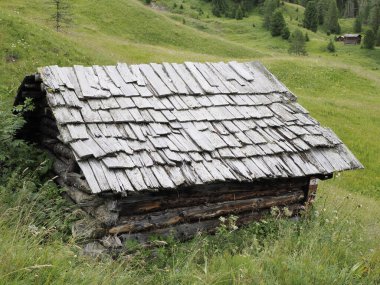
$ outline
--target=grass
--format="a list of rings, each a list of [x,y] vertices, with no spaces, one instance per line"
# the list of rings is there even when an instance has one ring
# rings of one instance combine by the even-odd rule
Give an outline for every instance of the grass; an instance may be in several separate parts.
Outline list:
[[[122,256],[116,260],[106,257],[94,260],[81,256],[77,245],[73,240],[63,243],[55,237],[46,242],[46,232],[55,232],[50,228],[35,230],[25,226],[31,220],[19,218],[11,227],[3,222],[21,206],[32,211],[33,207],[21,205],[10,207],[1,216],[0,228],[3,233],[0,238],[0,257],[2,261],[0,268],[0,283],[5,284],[138,284],[331,284],[376,284],[380,277],[379,263],[380,259],[378,239],[379,231],[379,202],[356,194],[348,195],[346,191],[335,188],[323,187],[319,194],[319,199],[311,216],[298,222],[269,218],[263,222],[253,224],[247,228],[234,232],[223,232],[212,237],[200,236],[186,243],[169,242],[169,246],[152,251],[140,250],[133,256]]]
[[[0,113],[10,108],[17,88],[24,75],[34,72],[37,67],[52,64],[66,65],[81,64],[113,64],[119,60],[130,63],[143,62],[182,61],[260,60],[298,96],[300,102],[324,125],[333,129],[365,166],[365,170],[347,172],[321,184],[315,210],[299,222],[270,219],[232,233],[224,232],[214,237],[201,236],[192,241],[181,244],[171,241],[167,247],[153,251],[141,250],[134,256],[123,256],[116,260],[107,257],[95,260],[81,256],[78,242],[67,236],[68,224],[78,213],[58,198],[56,187],[45,179],[26,176],[20,164],[18,171],[10,168],[9,175],[1,168],[0,203],[0,284],[123,284],[127,283],[160,284],[380,284],[380,251],[378,239],[380,232],[380,146],[378,142],[380,135],[380,49],[368,50],[336,43],[337,53],[331,54],[324,51],[330,37],[322,31],[308,33],[311,41],[307,43],[308,57],[295,57],[287,55],[288,43],[280,38],[273,38],[262,27],[261,17],[258,8],[241,21],[213,17],[208,2],[195,0],[178,1],[162,0],[156,2],[162,9],[148,7],[135,0],[119,0],[99,1],[79,0],[72,3],[74,23],[62,33],[56,33],[48,19],[49,10],[43,0],[14,0],[0,3]],[[282,8],[291,31],[297,27],[302,17],[302,6],[286,3]],[[343,33],[351,32],[352,20],[341,20]],[[38,167],[32,164],[27,173]],[[4,148],[0,150],[0,156],[8,151]],[[178,8],[183,1],[184,10]]]

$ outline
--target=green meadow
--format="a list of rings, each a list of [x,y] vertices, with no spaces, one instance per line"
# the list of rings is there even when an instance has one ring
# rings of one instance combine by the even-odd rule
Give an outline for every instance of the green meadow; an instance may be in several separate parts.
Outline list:
[[[136,0],[118,0],[98,1],[80,0],[72,1],[71,11],[73,20],[70,26],[58,33],[50,20],[51,7],[41,0],[0,1],[0,139],[9,132],[10,112],[17,89],[25,75],[34,73],[38,67],[52,64],[65,65],[81,64],[85,65],[102,64],[153,62],[214,61],[261,61],[297,96],[300,103],[323,125],[332,128],[363,164],[366,169],[337,174],[333,179],[320,183],[318,198],[313,209],[298,221],[277,219],[274,215],[264,221],[233,232],[223,228],[214,236],[200,236],[189,242],[179,243],[170,239],[166,247],[149,250],[135,246],[134,254],[94,259],[81,255],[80,243],[69,235],[70,222],[80,217],[77,210],[60,197],[60,191],[46,174],[49,165],[44,154],[21,143],[10,143],[12,148],[1,147],[0,160],[8,159],[0,168],[0,284],[284,284],[380,284],[380,49],[368,50],[335,42],[336,53],[327,53],[326,47],[331,37],[322,31],[315,33],[308,31],[307,56],[290,56],[287,51],[290,43],[280,38],[273,38],[262,26],[262,18],[258,8],[241,21],[213,17],[209,3],[199,0],[157,0],[152,8]],[[302,19],[303,7],[286,3],[281,7],[291,32],[298,27]],[[351,32],[353,20],[341,18],[342,33]]]

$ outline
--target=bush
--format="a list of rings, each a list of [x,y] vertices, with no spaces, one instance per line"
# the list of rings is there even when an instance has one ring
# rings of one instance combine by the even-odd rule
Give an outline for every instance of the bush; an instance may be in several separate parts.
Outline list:
[[[46,154],[38,150],[20,139],[16,139],[16,133],[24,124],[23,113],[33,111],[32,101],[27,99],[24,105],[15,107],[13,111],[0,111],[0,167],[1,171],[0,180],[0,212],[3,204],[8,208],[16,207],[18,211],[13,211],[17,217],[9,217],[6,226],[13,228],[20,226],[25,226],[29,228],[33,235],[38,234],[42,241],[45,241],[54,235],[67,238],[70,236],[70,219],[72,210],[65,199],[61,195],[61,190],[49,178],[53,176],[50,172],[52,162]]]
[[[24,105],[15,107],[13,111],[0,111],[0,170],[1,168],[0,177],[0,186],[12,171],[19,168],[26,168],[35,167],[34,163],[36,159],[40,158],[41,153],[33,151],[31,146],[30,146],[23,141],[18,139],[15,139],[17,131],[21,129],[25,122],[23,118],[23,113],[33,111],[34,107],[31,100],[27,99]]]

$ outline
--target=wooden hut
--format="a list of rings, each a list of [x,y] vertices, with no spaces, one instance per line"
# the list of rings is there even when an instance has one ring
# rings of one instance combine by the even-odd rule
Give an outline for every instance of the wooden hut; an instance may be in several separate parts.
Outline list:
[[[354,45],[362,43],[361,42],[361,35],[359,34],[345,34],[343,39],[344,44],[354,44]]]
[[[133,239],[144,241],[152,234],[165,235],[171,234],[182,239],[189,238],[199,231],[212,232],[220,223],[220,216],[238,215],[237,225],[242,225],[261,218],[274,206],[288,208],[294,214],[314,197],[318,179],[329,179],[338,171],[362,168],[361,164],[334,133],[330,129],[323,127],[297,102],[296,97],[263,66],[258,62],[200,63],[187,62],[183,64],[174,63],[129,65],[121,63],[115,66],[69,67],[50,66],[39,69],[37,74],[26,77],[19,89],[15,104],[20,104],[28,97],[33,97],[36,107],[32,113],[25,114],[27,123],[20,134],[48,150],[54,158],[54,168],[60,185],[64,186],[68,195],[101,224],[103,234],[115,235],[123,241]]]

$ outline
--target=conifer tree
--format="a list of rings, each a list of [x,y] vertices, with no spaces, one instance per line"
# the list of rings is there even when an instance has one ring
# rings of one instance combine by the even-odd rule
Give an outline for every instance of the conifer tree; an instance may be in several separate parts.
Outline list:
[[[243,19],[244,14],[242,9],[241,5],[239,5],[235,12],[235,18],[236,20],[240,20]]]
[[[292,54],[301,55],[305,55],[307,54],[306,49],[306,45],[304,36],[302,32],[298,29],[292,33],[292,34],[290,38],[290,46],[288,52]]]
[[[318,14],[316,4],[314,1],[309,1],[306,6],[306,8],[304,14],[304,27],[315,32],[317,31],[318,25]]]
[[[365,32],[365,34],[363,43],[363,47],[367,49],[373,49],[375,45],[375,35],[371,29],[370,29]]]
[[[326,48],[327,48],[327,51],[332,53],[336,51],[334,43],[332,39],[330,39],[330,40]]]
[[[345,4],[344,15],[345,18],[351,18],[355,17],[355,4],[354,0],[347,0]]]
[[[369,17],[370,11],[370,0],[360,0],[359,9],[359,11],[358,15],[360,18],[362,22],[362,24],[368,24]]]
[[[376,36],[375,45],[379,47],[380,45],[380,29],[378,29],[377,32]]]
[[[52,20],[54,21],[54,25],[57,32],[61,31],[62,28],[70,24],[71,22],[70,6],[68,1],[66,0],[51,0],[51,4],[53,8],[53,12],[51,15]]]
[[[282,13],[280,9],[276,9],[271,18],[270,24],[270,28],[271,34],[273,37],[281,35],[283,30],[286,26],[286,22],[285,21]]]
[[[317,2],[317,6],[318,20],[319,25],[323,25],[325,16],[327,14],[328,6],[328,0],[320,0]]]
[[[325,26],[328,33],[332,33],[339,34],[341,30],[338,20],[339,16],[338,6],[337,8],[336,0],[330,0],[329,6],[325,20]]]
[[[362,30],[362,22],[359,16],[355,19],[353,27],[353,29],[355,33],[360,33]]]
[[[288,40],[290,36],[290,32],[287,26],[285,26],[282,31],[281,36],[283,39]]]
[[[212,0],[212,12],[215,16],[220,17],[226,12],[228,7],[227,4],[226,0]]]
[[[380,46],[380,28],[379,28],[376,35],[376,46]]]
[[[376,34],[379,28],[380,24],[380,1],[372,1],[374,2],[371,8],[369,18],[369,23],[374,33]]]
[[[264,28],[269,29],[270,29],[270,21],[273,13],[279,6],[279,0],[265,0],[264,5],[263,11],[264,15],[263,14],[264,18],[263,24]]]

